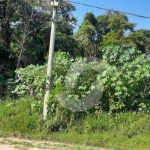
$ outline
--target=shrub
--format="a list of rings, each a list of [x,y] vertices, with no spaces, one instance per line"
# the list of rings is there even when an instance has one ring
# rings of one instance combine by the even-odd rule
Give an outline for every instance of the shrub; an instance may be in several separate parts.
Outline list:
[[[40,126],[41,114],[41,109],[42,105],[40,104],[39,106],[39,101],[37,100],[26,98],[27,99],[23,99],[15,101],[7,101],[1,102],[0,107],[0,121],[1,119],[0,126],[1,130],[5,131],[6,132],[12,132],[29,133],[34,133],[38,131],[39,131]]]
[[[112,111],[127,110],[134,110],[141,109],[139,110],[146,108],[145,106],[149,107],[150,99],[150,94],[149,90],[150,84],[150,67],[149,62],[150,64],[150,59],[146,58],[144,54],[140,55],[138,55],[139,53],[134,49],[133,48],[124,50],[119,47],[112,47],[110,48],[112,49],[108,48],[108,53],[106,49],[105,51],[106,51],[104,55],[106,60],[108,60],[109,63],[114,66],[113,68],[113,72],[110,76],[106,77],[105,90],[104,94],[103,95],[103,100],[104,104],[106,99],[108,102],[107,109]],[[116,57],[113,56],[116,55]],[[112,56],[111,54],[112,51]]]

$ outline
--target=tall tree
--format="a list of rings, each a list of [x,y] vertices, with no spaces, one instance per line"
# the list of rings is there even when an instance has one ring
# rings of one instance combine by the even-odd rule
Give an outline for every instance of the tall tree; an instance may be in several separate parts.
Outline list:
[[[96,18],[93,13],[89,12],[91,13],[86,13],[84,17],[84,19],[76,34],[77,39],[79,44],[79,46],[76,52],[76,53],[81,55],[84,56],[97,56],[98,52],[99,42],[97,31],[97,22]]]
[[[108,19],[107,18],[108,26],[106,28],[108,31],[104,37],[103,36],[103,41],[102,45],[104,46],[113,45],[118,45],[127,44],[127,40],[126,39],[127,35],[129,32],[133,32],[134,30],[135,24],[130,22],[129,23],[128,17],[124,14],[121,13],[117,11],[115,11],[111,10],[113,11],[109,11],[104,15],[106,15]]]
[[[95,17],[93,13],[88,13],[86,14],[82,23],[76,34],[79,45],[78,50],[77,48],[77,53],[83,56],[97,56],[101,57],[101,48],[102,50],[105,46],[114,45],[119,45],[126,44],[127,42],[127,34],[134,31],[135,24],[130,22],[129,21],[127,16],[117,11],[109,10],[111,11],[107,11],[106,13],[99,16]]]
[[[3,37],[3,39],[1,41],[1,46],[5,47],[3,48],[9,49],[10,47],[10,34],[11,36],[10,31],[10,26],[11,18],[14,13],[14,8],[10,9],[11,3],[11,1],[10,0],[7,0],[0,2],[0,23],[1,33],[1,37]]]
[[[16,7],[17,9],[18,4],[14,3],[17,1],[13,0],[2,0],[4,1],[0,1],[0,74],[7,78],[12,76],[13,75],[12,70],[13,70],[15,65],[14,66],[14,61],[13,54],[11,50],[11,46],[12,28],[13,16],[15,13]]]
[[[51,6],[41,4],[40,1],[32,0],[7,0],[0,3],[0,58],[1,56],[0,63],[0,74],[6,79],[14,77],[14,73],[15,69],[21,67],[25,67],[30,64],[43,64],[47,55],[48,51],[49,43],[49,39],[51,24],[52,10]],[[73,36],[73,24],[77,21],[70,13],[76,9],[72,4],[67,2],[63,2],[58,11],[58,15],[59,14],[57,19],[58,23],[56,43],[56,47],[55,50],[57,51],[59,50],[72,52],[76,44],[75,39]],[[75,43],[74,44],[69,43]]]
[[[69,2],[65,1],[62,1],[60,4],[60,6],[58,10],[57,28],[56,37],[56,43],[55,50],[58,51],[58,50],[61,51],[66,51],[73,55],[75,50],[75,48],[77,44],[77,43],[73,34],[74,34],[73,32],[74,28],[74,24],[76,24],[76,20],[77,21],[75,17],[73,16],[72,12],[76,10],[74,6]]]

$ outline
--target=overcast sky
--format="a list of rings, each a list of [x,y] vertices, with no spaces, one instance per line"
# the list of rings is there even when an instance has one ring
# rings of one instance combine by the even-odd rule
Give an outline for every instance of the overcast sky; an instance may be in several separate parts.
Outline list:
[[[120,10],[120,11],[133,13],[136,14],[150,17],[150,0],[73,0],[71,1],[83,3],[100,7],[110,9]],[[76,4],[73,5],[75,5],[77,10],[74,12],[74,16],[77,18],[79,26],[82,23],[85,13],[89,12],[93,12],[95,15],[96,16],[103,14],[105,12],[104,10],[100,10],[95,8],[92,8]],[[141,18],[128,15],[129,21],[132,22],[137,23],[136,29],[150,29],[150,19]]]

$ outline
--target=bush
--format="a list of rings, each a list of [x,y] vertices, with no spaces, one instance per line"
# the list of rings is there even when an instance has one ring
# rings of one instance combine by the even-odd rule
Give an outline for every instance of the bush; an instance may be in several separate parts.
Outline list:
[[[124,49],[119,47],[108,47],[108,49],[104,50],[103,53],[105,61],[95,65],[94,62],[84,63],[82,58],[71,59],[68,54],[61,52],[55,53],[54,61],[52,90],[54,96],[50,97],[52,102],[54,97],[55,97],[54,103],[59,100],[66,107],[74,111],[78,110],[79,111],[83,110],[82,107],[86,109],[93,102],[89,103],[86,98],[83,104],[88,104],[83,107],[82,103],[84,98],[91,93],[96,93],[92,99],[98,99],[96,105],[99,101],[99,110],[103,109],[104,110],[114,112],[132,110],[141,110],[149,108],[150,100],[150,94],[149,90],[150,84],[150,57],[146,58],[144,54],[140,55],[140,53],[133,48]],[[16,89],[13,91],[20,96],[26,94],[34,95],[36,98],[41,99],[44,97],[46,74],[46,65],[42,66],[37,65],[37,66],[30,65],[28,67],[17,70],[18,77]],[[101,93],[103,88],[104,88],[103,94],[101,100],[99,93]],[[96,66],[97,71],[93,70],[92,66]],[[83,60],[86,61],[86,59]]]
[[[40,101],[29,98],[31,99],[25,98],[27,99],[23,99],[15,101],[5,101],[0,103],[0,121],[1,119],[0,125],[0,129],[4,131],[11,132],[29,133],[34,133],[38,131],[39,131],[40,125],[40,120],[42,119],[41,112],[42,105],[40,104],[39,106],[39,102]]]
[[[106,99],[108,103],[107,108],[107,110],[113,111],[132,110],[141,110],[147,108],[149,108],[150,100],[150,94],[149,90],[150,84],[150,67],[149,62],[150,64],[150,59],[146,58],[144,54],[140,55],[138,55],[138,50],[136,53],[136,50],[132,48],[126,49],[125,50],[120,48],[121,47],[111,47],[104,51],[104,55],[106,60],[113,66],[113,72],[111,75],[104,77],[107,79],[105,83],[105,89],[102,100],[104,104]],[[112,56],[111,54],[112,51]]]
[[[46,80],[47,76],[46,75],[46,71],[47,65],[43,65],[43,66],[38,65],[34,66],[35,65],[30,65],[25,68],[21,68],[17,70],[16,71],[18,78],[16,82],[17,85],[13,93],[15,93],[19,96],[29,95],[34,96],[35,96],[40,99],[44,97],[43,96],[45,91],[46,84]],[[61,52],[56,52],[54,56],[53,73],[53,83],[52,87],[55,88],[56,85],[64,82],[64,78],[67,71],[71,62],[74,60],[70,59],[69,58],[69,54]]]

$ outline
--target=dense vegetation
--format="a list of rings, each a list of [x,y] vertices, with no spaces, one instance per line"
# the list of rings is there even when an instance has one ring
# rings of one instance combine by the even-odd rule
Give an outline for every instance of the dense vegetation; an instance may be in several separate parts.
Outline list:
[[[146,29],[135,30],[136,24],[129,21],[126,15],[116,11],[110,10],[101,15],[95,17],[93,13],[86,13],[83,22],[76,33],[73,32],[76,21],[75,17],[71,14],[76,8],[68,2],[63,3],[58,10],[57,23],[56,43],[53,64],[53,77],[52,90],[48,104],[49,106],[48,119],[45,123],[42,118],[43,104],[43,100],[45,89],[47,58],[49,43],[49,34],[51,26],[50,22],[52,8],[44,5],[42,8],[40,3],[35,1],[13,0],[8,0],[4,1],[0,1],[0,121],[0,130],[2,134],[8,133],[18,134],[35,135],[40,138],[63,140],[53,134],[53,138],[48,136],[49,133],[59,131],[62,137],[61,132],[66,133],[64,141],[68,140],[72,137],[73,142],[77,142],[81,139],[80,143],[87,143],[104,147],[116,148],[125,147],[125,149],[133,149],[137,144],[141,149],[147,149],[148,140],[150,128],[149,114],[150,104],[150,59],[149,55],[150,41],[150,30]],[[76,103],[74,100],[83,98],[91,92],[100,93],[103,89],[103,95],[99,96],[97,105],[87,110],[79,112],[75,112],[67,109],[62,105],[69,101],[69,106],[74,109],[79,110],[78,106],[81,102]],[[81,72],[77,68],[85,68],[88,66],[82,61],[88,61],[88,57],[95,57],[103,61],[97,64],[98,72],[90,68]],[[68,88],[66,83],[70,83],[75,86]],[[122,139],[127,142],[127,145],[120,143]],[[118,145],[114,145],[115,138]],[[89,66],[95,65],[92,61]],[[97,84],[93,85],[94,80]],[[66,94],[64,98],[64,90]],[[103,135],[100,138],[99,134]],[[142,140],[139,140],[141,135]]]

